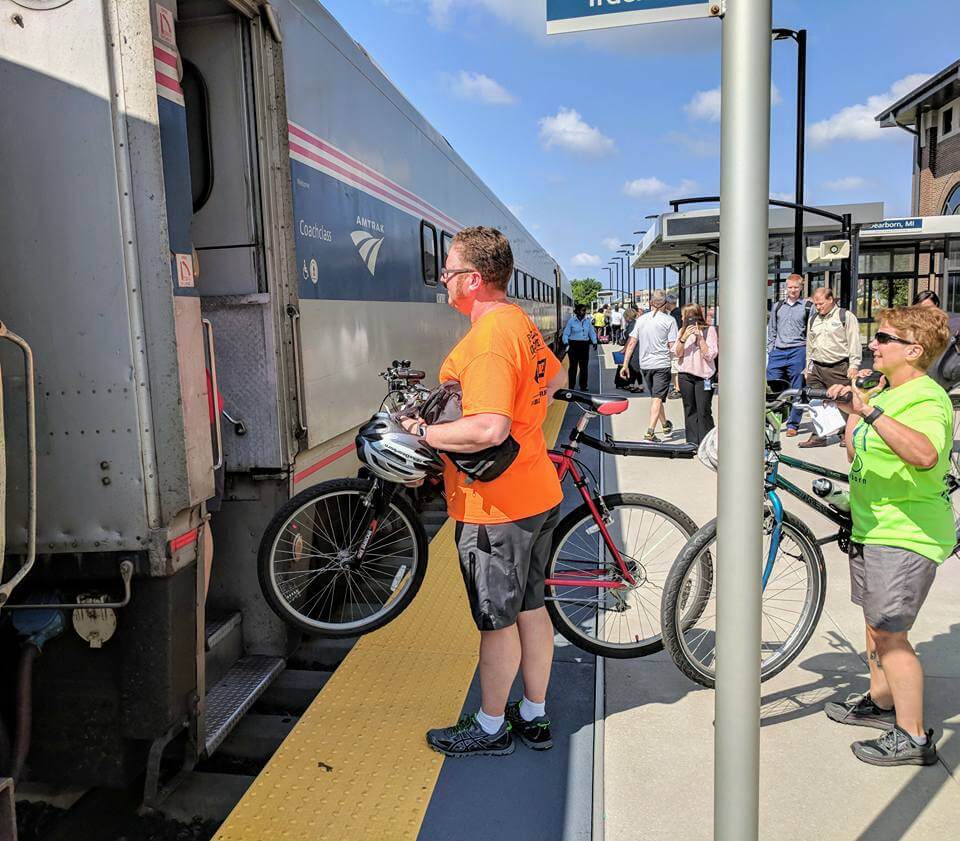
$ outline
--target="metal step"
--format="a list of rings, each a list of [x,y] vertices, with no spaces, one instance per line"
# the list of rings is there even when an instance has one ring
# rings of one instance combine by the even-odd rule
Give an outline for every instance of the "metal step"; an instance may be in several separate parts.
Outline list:
[[[233,629],[241,624],[242,618],[240,611],[208,614],[205,622],[206,650],[209,651],[216,647]]]
[[[204,742],[206,755],[211,755],[261,695],[284,669],[284,659],[276,657],[254,655],[240,658],[208,692],[206,698],[206,725]]]

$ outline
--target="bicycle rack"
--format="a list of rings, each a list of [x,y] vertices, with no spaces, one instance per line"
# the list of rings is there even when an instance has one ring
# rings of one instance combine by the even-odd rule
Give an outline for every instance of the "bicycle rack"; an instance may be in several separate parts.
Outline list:
[[[36,433],[34,365],[32,350],[25,340],[8,329],[4,323],[0,320],[0,338],[8,341],[19,347],[24,358],[24,380],[26,395],[26,406],[28,445],[27,449],[28,481],[28,519],[27,529],[28,543],[26,560],[18,571],[4,584],[0,585],[0,610],[8,600],[13,590],[29,572],[34,563],[36,555],[37,509]],[[0,581],[3,572],[5,541],[5,516],[3,491],[0,487]],[[2,382],[0,382],[0,479],[5,480],[5,456],[2,426]]]

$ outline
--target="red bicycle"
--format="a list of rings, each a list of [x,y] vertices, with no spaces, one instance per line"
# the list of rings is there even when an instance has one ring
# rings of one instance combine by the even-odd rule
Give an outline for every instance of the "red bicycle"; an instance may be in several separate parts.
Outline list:
[[[578,405],[584,412],[563,447],[549,451],[562,482],[570,477],[584,503],[565,516],[555,530],[553,547],[546,573],[546,607],[557,630],[573,644],[592,653],[613,658],[641,657],[662,650],[660,607],[663,586],[675,558],[698,525],[680,509],[660,498],[636,493],[601,494],[595,475],[575,456],[583,445],[611,455],[668,458],[692,458],[696,453],[695,445],[615,441],[608,434],[599,439],[585,432],[591,420],[599,415],[610,416],[627,411],[629,400],[564,389],[555,393],[554,398]]]
[[[574,644],[593,653],[617,658],[638,657],[661,649],[660,605],[663,582],[674,559],[698,527],[686,514],[663,500],[639,494],[602,495],[595,477],[575,455],[583,445],[617,456],[693,457],[694,446],[619,442],[586,433],[591,418],[626,411],[628,401],[561,389],[554,398],[578,404],[584,412],[563,448],[549,452],[562,481],[571,479],[584,501],[558,525],[546,579],[546,605],[557,630]],[[369,476],[323,482],[298,494],[278,511],[262,537],[258,560],[260,584],[268,604],[285,622],[309,634],[334,637],[358,636],[381,627],[400,614],[414,598],[424,579],[428,558],[427,536],[409,494],[400,486]]]

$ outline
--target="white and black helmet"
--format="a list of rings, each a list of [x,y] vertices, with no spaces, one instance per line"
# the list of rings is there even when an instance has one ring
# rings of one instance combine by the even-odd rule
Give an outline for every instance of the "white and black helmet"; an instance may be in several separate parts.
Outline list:
[[[377,412],[359,431],[355,439],[358,458],[374,475],[388,482],[404,484],[442,475],[443,463],[438,452],[417,435],[408,432],[386,412]]]

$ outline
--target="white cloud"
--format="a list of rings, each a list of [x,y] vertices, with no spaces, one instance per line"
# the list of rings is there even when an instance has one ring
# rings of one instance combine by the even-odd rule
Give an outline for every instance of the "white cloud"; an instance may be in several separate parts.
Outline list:
[[[593,157],[599,157],[614,151],[614,141],[602,133],[597,127],[588,125],[577,111],[571,108],[561,107],[555,115],[543,117],[539,121],[539,134],[542,145],[546,149],[557,147],[573,152]]]
[[[645,177],[626,182],[623,186],[622,192],[629,197],[645,199],[652,198],[680,198],[696,189],[697,182],[687,179],[682,180],[679,185],[670,185],[656,177]]]
[[[602,244],[606,250],[614,250],[619,248],[620,243],[619,238],[609,237],[602,240]]]
[[[474,101],[489,105],[511,105],[517,103],[517,98],[496,81],[482,73],[462,70],[455,74],[445,74],[445,80],[448,87],[455,96],[463,100]]]
[[[691,101],[684,105],[684,109],[688,116],[695,119],[719,122],[721,118],[721,89],[719,87],[709,90],[696,92]],[[771,82],[771,106],[782,104],[782,96],[776,85]]]
[[[837,191],[856,191],[870,186],[872,182],[865,178],[860,176],[844,176],[824,183],[824,187],[830,190]]]
[[[783,192],[774,191],[770,193],[770,198],[778,200],[792,202],[795,200],[796,196],[795,192],[781,191]]]
[[[876,115],[928,79],[930,74],[911,74],[893,83],[889,90],[867,98],[866,102],[847,106],[826,119],[812,124],[809,131],[810,140],[816,145],[825,145],[835,140],[858,140],[865,141],[899,137],[901,133],[881,128],[875,119]]]
[[[584,252],[582,252],[575,255],[571,260],[571,264],[578,267],[593,266],[599,266],[601,263],[601,259],[598,255],[594,255]]]

